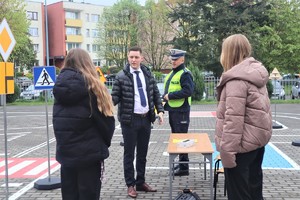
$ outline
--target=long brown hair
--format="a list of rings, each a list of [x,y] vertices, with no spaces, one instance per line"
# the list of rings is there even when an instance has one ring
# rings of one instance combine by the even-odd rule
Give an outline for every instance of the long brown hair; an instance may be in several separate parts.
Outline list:
[[[100,80],[95,67],[89,55],[85,50],[78,48],[74,49],[71,49],[65,59],[64,66],[64,68],[74,68],[80,71],[82,74],[87,84],[89,91],[93,92],[96,96],[97,98],[97,102],[99,111],[103,113],[106,116],[113,116],[113,112],[114,108],[111,96],[108,91],[106,87]]]
[[[240,34],[235,34],[226,38],[223,42],[222,47],[222,51],[220,59],[221,64],[223,67],[225,72],[241,62],[246,58],[251,56],[251,49],[252,51],[251,45],[247,38],[244,35]]]

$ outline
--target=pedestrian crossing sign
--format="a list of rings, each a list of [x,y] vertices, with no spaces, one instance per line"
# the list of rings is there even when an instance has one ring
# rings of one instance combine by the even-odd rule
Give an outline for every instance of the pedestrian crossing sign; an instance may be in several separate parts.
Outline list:
[[[56,79],[56,73],[55,66],[42,66],[38,67],[34,67],[33,69],[34,81],[34,85],[35,89],[39,89],[41,90],[48,89],[52,89],[55,83]]]

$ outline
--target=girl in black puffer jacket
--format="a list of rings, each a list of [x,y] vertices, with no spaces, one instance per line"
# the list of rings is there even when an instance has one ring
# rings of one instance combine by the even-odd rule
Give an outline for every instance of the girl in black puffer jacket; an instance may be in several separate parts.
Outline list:
[[[61,170],[62,200],[81,200],[85,199],[92,200],[99,200],[100,196],[101,182],[101,169],[104,159],[108,158],[109,154],[108,148],[109,148],[115,127],[115,122],[113,114],[113,105],[111,97],[104,84],[100,82],[96,69],[91,60],[88,53],[81,49],[72,49],[68,54],[65,60],[64,66],[56,81],[53,91],[55,99],[53,110],[53,123],[54,133],[57,141],[56,158],[61,165]]]

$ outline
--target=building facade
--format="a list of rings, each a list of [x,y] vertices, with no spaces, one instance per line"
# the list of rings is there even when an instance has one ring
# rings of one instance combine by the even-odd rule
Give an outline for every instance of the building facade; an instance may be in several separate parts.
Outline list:
[[[60,68],[68,51],[73,48],[81,48],[88,51],[96,67],[97,66],[101,66],[105,61],[98,58],[99,45],[94,44],[99,32],[97,26],[99,20],[105,6],[86,3],[73,2],[72,0],[59,2],[47,5],[46,11],[45,8],[44,3],[25,0],[25,7],[27,15],[27,18],[30,22],[30,26],[28,32],[34,49],[36,53],[36,61],[35,66],[45,66],[47,63],[46,34],[45,25],[46,21],[45,12],[47,12],[48,32],[49,64],[54,65]]]
[[[25,1],[25,6],[27,18],[28,19],[30,23],[28,32],[33,46],[33,48],[36,54],[36,61],[34,65],[37,66],[44,66],[46,63],[46,49],[45,28],[45,21],[44,4],[39,2],[29,1]]]
[[[61,68],[64,59],[70,49],[75,48],[80,48],[84,49],[88,51],[93,61],[96,66],[101,66],[101,61],[98,57],[97,53],[100,49],[99,45],[95,44],[99,32],[97,26],[104,8],[104,6],[91,4],[82,2],[82,3],[75,2],[69,1],[63,1],[54,3],[47,6],[48,20],[49,48],[50,65],[54,65]]]

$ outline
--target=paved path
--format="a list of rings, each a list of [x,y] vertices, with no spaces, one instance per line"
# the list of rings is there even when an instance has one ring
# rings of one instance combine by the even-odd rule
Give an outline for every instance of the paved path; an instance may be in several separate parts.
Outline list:
[[[268,200],[300,200],[300,147],[291,146],[291,142],[295,140],[300,140],[300,106],[295,104],[291,105],[279,104],[276,107],[276,120],[283,125],[283,129],[274,130],[272,138],[268,147],[268,154],[266,153],[264,172],[264,197]],[[26,107],[18,106],[7,106],[8,136],[8,157],[11,162],[16,161],[21,162],[26,161],[29,166],[35,163],[44,161],[47,156],[46,134],[45,121],[45,107],[41,106]],[[146,181],[152,186],[158,189],[158,193],[138,193],[138,199],[146,199],[150,200],[161,199],[168,200],[169,190],[167,143],[170,131],[166,112],[164,125],[160,126],[155,124],[152,132],[147,161]],[[105,163],[105,173],[101,195],[101,200],[121,200],[130,199],[126,194],[126,188],[123,176],[123,168],[122,164],[123,154],[123,150],[119,143],[121,140],[121,129],[117,126],[110,149],[110,156]],[[48,191],[38,190],[32,188],[34,182],[40,179],[41,174],[47,174],[47,170],[42,172],[37,176],[25,176],[19,171],[9,177],[9,199],[32,200],[61,200],[60,189]],[[208,133],[212,143],[214,133],[216,105],[198,105],[192,107],[191,120],[189,132],[198,133]],[[201,199],[205,200],[209,200],[209,182],[205,180],[197,165],[191,165],[190,177],[176,177],[173,183],[173,199],[179,190],[187,187],[197,192]],[[4,157],[3,117],[1,114],[0,119],[0,187],[0,199],[6,199],[5,194],[5,181],[4,176],[1,176],[1,161]],[[53,138],[51,105],[49,107],[49,119],[50,153],[51,157],[55,157],[55,141]],[[221,174],[218,186],[218,190],[217,199],[223,200],[227,199],[223,195],[224,178]],[[59,177],[59,165],[53,164],[52,168],[53,172],[51,177]],[[27,167],[27,172],[34,167]],[[0,112],[4,112],[2,106]],[[192,154],[191,159],[196,157]],[[275,109],[273,104],[272,108]]]

